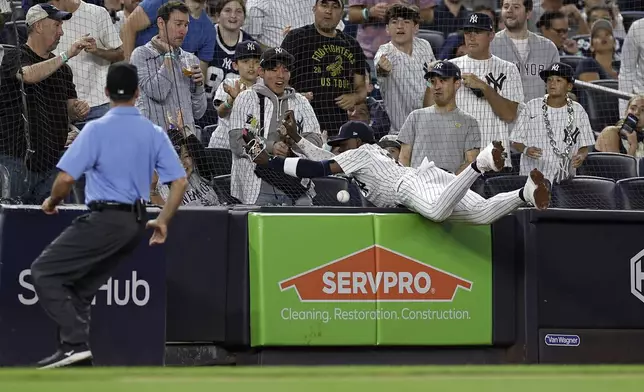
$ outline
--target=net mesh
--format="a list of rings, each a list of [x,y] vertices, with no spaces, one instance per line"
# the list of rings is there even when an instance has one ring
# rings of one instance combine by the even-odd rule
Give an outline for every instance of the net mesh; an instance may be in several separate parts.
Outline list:
[[[252,164],[244,150],[241,128],[258,134],[269,154],[323,160],[338,152],[324,142],[338,134],[341,125],[350,119],[371,124],[376,140],[392,159],[384,164],[366,158],[355,167],[377,168],[377,164],[421,166],[425,157],[443,171],[459,174],[491,140],[502,140],[508,156],[502,173],[484,174],[470,188],[484,199],[524,187],[530,170],[536,167],[545,174],[553,193],[552,207],[600,209],[644,209],[644,186],[639,178],[640,157],[644,155],[643,119],[644,99],[628,99],[644,90],[639,49],[644,46],[644,14],[633,1],[575,3],[563,2],[560,9],[546,9],[538,3],[527,21],[524,1],[490,1],[405,1],[418,7],[420,19],[410,55],[403,53],[409,27],[403,18],[386,21],[387,11],[395,1],[346,1],[336,38],[323,37],[311,26],[317,15],[319,26],[333,22],[335,1],[233,1],[220,0],[207,2],[208,16],[217,24],[214,58],[207,62],[204,86],[196,85],[184,69],[199,64],[200,52],[175,59],[169,86],[148,83],[137,106],[143,114],[167,130],[191,178],[184,205],[250,204],[370,206],[376,191],[358,173],[300,180]],[[0,172],[4,202],[37,203],[48,194],[56,161],[86,122],[105,113],[107,101],[103,91],[111,50],[120,47],[119,33],[127,16],[110,4],[85,5],[62,25],[63,34],[52,54],[69,53],[74,41],[92,38],[99,50],[85,49],[50,75],[35,83],[34,73],[23,75],[24,84],[16,75],[41,58],[24,46],[29,32],[20,3],[12,2],[3,12],[0,94]],[[482,43],[480,34],[463,33],[472,12],[488,14],[496,31],[524,23],[544,40],[526,42],[498,36],[491,42],[491,53],[507,62],[475,61],[462,57]],[[268,47],[281,46],[295,57],[289,77],[277,71],[267,72],[261,80],[256,58],[234,62],[234,45],[240,35]],[[449,96],[449,88],[436,81],[429,90],[424,76],[437,60],[452,60],[466,74],[475,74],[455,92],[458,110],[442,114],[424,106]],[[542,105],[546,87],[538,75],[557,58],[572,67],[579,82],[570,91],[571,102],[557,108]],[[310,143],[306,150],[278,132],[286,108],[294,111],[298,133]],[[150,75],[156,74],[165,59],[139,47],[130,60]],[[354,100],[355,75],[366,75],[367,99]],[[269,89],[280,81],[295,90],[278,100]],[[151,201],[161,204],[169,189],[163,184],[154,185],[159,195]],[[83,203],[82,182],[67,203]],[[476,82],[486,83],[495,93],[485,95],[476,91]],[[190,37],[188,51],[208,39]],[[507,115],[510,102],[519,102],[516,116]],[[398,177],[374,185],[383,188],[396,185]],[[431,196],[441,185],[417,190]],[[154,94],[167,86],[170,92],[161,100]],[[601,19],[608,20],[613,32],[596,24]],[[57,32],[52,29],[48,37],[53,45]],[[401,204],[395,197],[386,204]],[[638,119],[626,121],[629,113]]]

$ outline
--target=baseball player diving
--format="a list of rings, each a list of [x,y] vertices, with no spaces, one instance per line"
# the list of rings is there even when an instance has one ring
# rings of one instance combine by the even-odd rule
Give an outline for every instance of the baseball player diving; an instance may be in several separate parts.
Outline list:
[[[291,139],[292,148],[301,150],[307,158],[286,158],[278,156],[270,157],[266,152],[261,141],[249,132],[243,133],[249,158],[258,165],[263,165],[297,178],[312,178],[344,173],[355,180],[367,200],[377,207],[394,207],[402,205],[435,222],[447,220],[477,224],[489,224],[521,207],[527,202],[539,209],[546,209],[550,201],[550,193],[542,173],[536,169],[531,171],[523,188],[486,199],[469,189],[483,172],[500,171],[504,165],[504,147],[496,140],[482,150],[472,164],[456,176],[437,167],[426,158],[419,168],[404,167],[396,162],[387,151],[375,144],[372,128],[362,122],[349,121],[341,127],[338,136],[329,141],[330,145],[340,147],[337,155],[317,147],[299,135],[293,111],[287,111],[280,131]]]

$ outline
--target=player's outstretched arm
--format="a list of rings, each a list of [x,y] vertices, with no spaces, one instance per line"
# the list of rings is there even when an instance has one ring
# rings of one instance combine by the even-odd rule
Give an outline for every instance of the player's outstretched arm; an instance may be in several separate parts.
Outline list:
[[[266,151],[257,139],[253,139],[248,133],[243,133],[242,136],[246,144],[245,149],[255,164],[261,165],[297,178],[310,178],[323,177],[335,174],[339,174],[343,173],[342,168],[333,160],[314,161],[302,158],[286,158],[279,156],[270,157]]]
[[[287,110],[280,130],[282,136],[286,136],[295,143],[304,154],[308,158],[315,161],[321,161],[327,159],[332,159],[335,155],[329,151],[327,151],[317,146],[312,142],[299,134],[297,130],[297,126],[293,110]]]

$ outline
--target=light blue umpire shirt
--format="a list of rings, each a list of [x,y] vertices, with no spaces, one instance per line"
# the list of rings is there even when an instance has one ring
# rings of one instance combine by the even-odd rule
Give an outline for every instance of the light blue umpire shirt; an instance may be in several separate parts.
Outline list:
[[[78,180],[84,172],[86,177],[85,204],[94,201],[109,201],[132,204],[138,199],[149,200],[153,171],[157,171],[160,183],[168,183],[187,175],[165,131],[142,115],[136,107],[116,107],[109,110],[107,114],[101,118],[88,123],[69,147],[56,167]]]

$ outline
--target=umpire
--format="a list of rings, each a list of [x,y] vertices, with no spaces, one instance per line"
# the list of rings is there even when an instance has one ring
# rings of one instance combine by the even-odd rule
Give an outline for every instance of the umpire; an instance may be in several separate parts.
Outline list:
[[[90,304],[99,288],[109,279],[122,259],[139,245],[146,227],[155,229],[149,245],[161,244],[166,240],[168,224],[181,202],[187,186],[186,173],[166,133],[140,114],[134,105],[139,93],[136,67],[126,63],[116,63],[109,67],[105,92],[110,99],[111,108],[104,117],[88,123],[60,160],[57,167],[60,171],[54,183],[50,196],[42,205],[42,210],[49,215],[57,213],[57,206],[69,193],[74,182],[82,175],[86,177],[85,200],[91,212],[78,218],[56,239],[47,247],[31,266],[35,289],[42,307],[58,326],[58,351],[37,364],[41,369],[66,366],[93,358],[89,346]],[[147,221],[146,201],[149,197],[149,189],[155,169],[162,183],[171,183],[170,193],[163,209],[155,220]]]

